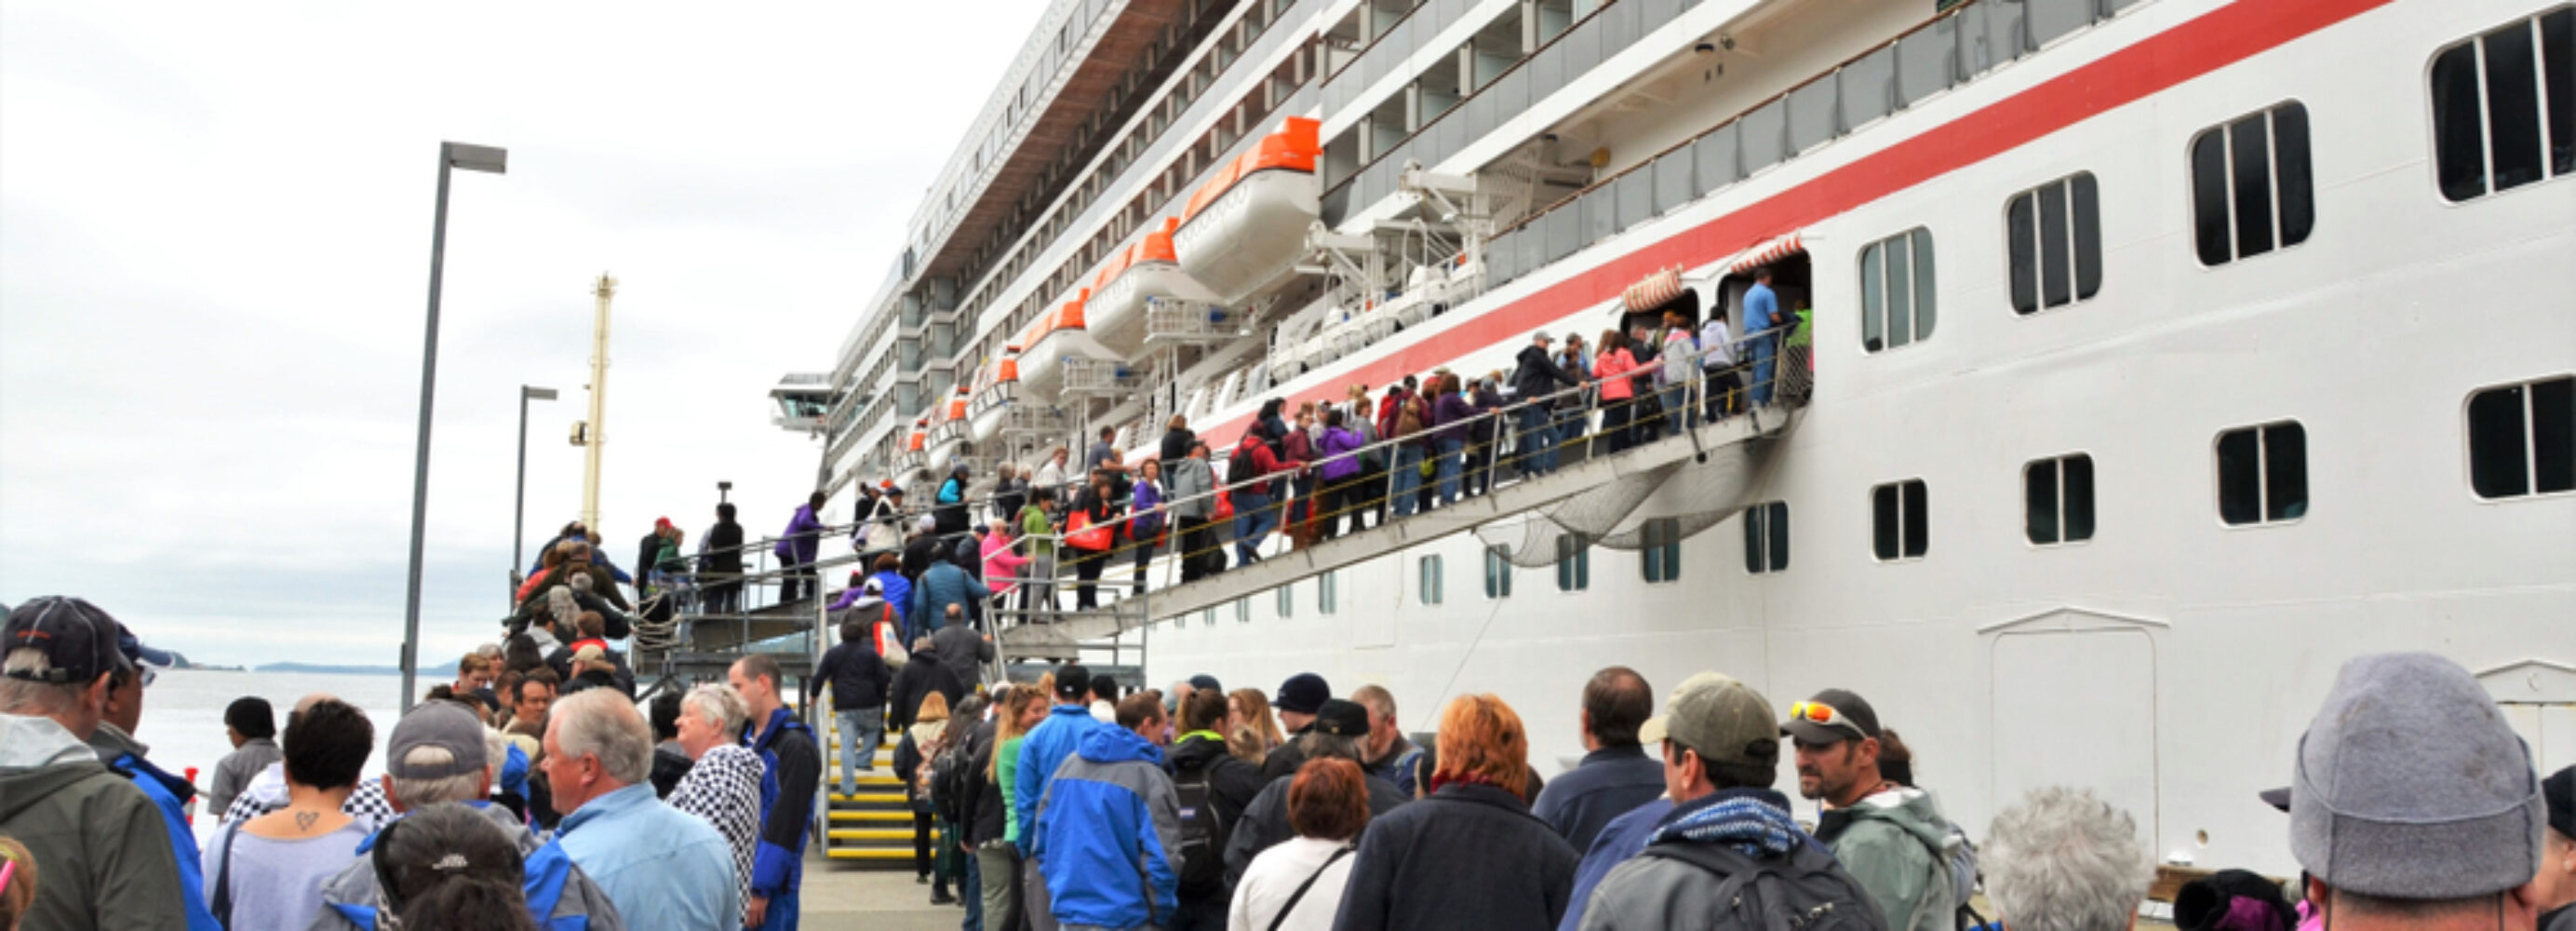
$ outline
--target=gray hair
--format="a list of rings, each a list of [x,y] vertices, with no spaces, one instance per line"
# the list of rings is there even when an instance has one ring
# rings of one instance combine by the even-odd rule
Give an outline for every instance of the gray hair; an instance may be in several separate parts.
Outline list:
[[[547,592],[547,615],[550,621],[570,624],[579,613],[579,606],[570,589],[560,584],[549,588]]]
[[[1316,730],[1311,730],[1298,738],[1298,745],[1305,753],[1308,759],[1335,758],[1359,762],[1365,758],[1366,740],[1365,735],[1335,735]]]
[[[2018,931],[2120,931],[2129,927],[2154,873],[2131,816],[2082,789],[2046,787],[2032,790],[2019,805],[1995,816],[1982,860],[1988,893],[2000,916]]]
[[[654,744],[649,726],[632,701],[615,689],[597,688],[577,693],[549,707],[557,748],[568,758],[595,754],[610,777],[628,786],[649,781]]]
[[[40,717],[52,717],[79,709],[90,683],[56,683],[16,678],[17,674],[43,675],[53,670],[48,656],[41,648],[27,647],[9,651],[0,666],[10,677],[0,679],[0,712]]]
[[[696,714],[727,736],[739,736],[748,716],[747,705],[738,693],[728,685],[720,683],[707,683],[694,686],[682,699],[682,712]]]
[[[484,773],[468,771],[450,776],[424,779],[420,778],[390,777],[389,795],[406,810],[414,810],[442,803],[480,800],[485,778]],[[455,755],[445,747],[421,744],[410,749],[403,758],[405,766],[442,767],[454,762]]]

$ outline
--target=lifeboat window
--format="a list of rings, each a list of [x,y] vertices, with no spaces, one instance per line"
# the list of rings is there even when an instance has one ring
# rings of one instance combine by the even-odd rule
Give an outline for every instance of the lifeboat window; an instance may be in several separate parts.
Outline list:
[[[1865,246],[1860,256],[1864,351],[1873,353],[1910,344],[1929,337],[1936,317],[1933,239],[1927,229],[1920,228]]]
[[[1587,590],[1589,586],[1589,549],[1590,541],[1579,534],[1566,534],[1556,538],[1556,583],[1560,591],[1570,592]]]
[[[1872,494],[1874,553],[1880,561],[1887,562],[1919,559],[1928,552],[1928,491],[1923,481],[1916,479],[1881,485],[1874,488]]]
[[[2089,540],[2094,530],[2093,465],[2089,456],[2078,454],[2032,462],[2025,466],[2026,538],[2034,545],[2054,545]]]
[[[1641,543],[1640,552],[1642,576],[1650,584],[1677,581],[1680,574],[1680,526],[1678,518],[1658,518],[1645,521],[1640,527]]]
[[[2191,144],[2189,155],[2192,176],[2195,241],[2200,262],[2212,266],[2304,242],[2313,226],[2314,212],[2307,115],[2302,103],[2292,102],[2205,130]]]
[[[2472,394],[2466,411],[2472,490],[2481,498],[2497,499],[2576,491],[2576,375],[2485,389]]]
[[[2437,53],[2429,74],[2438,185],[2445,199],[2460,202],[2576,171],[2576,94],[2567,90],[2576,84],[2576,6],[2562,6],[2540,15],[2513,22]]]
[[[1512,575],[1512,565],[1509,558],[1510,550],[1508,546],[1496,546],[1487,548],[1484,554],[1484,580],[1485,594],[1488,599],[1501,599],[1511,597]]]
[[[1788,568],[1790,552],[1789,511],[1785,502],[1756,503],[1744,512],[1746,568],[1748,573],[1759,574],[1784,571]]]
[[[1442,557],[1438,555],[1429,555],[1418,558],[1418,599],[1424,606],[1437,606],[1443,602],[1443,572]]]
[[[2102,258],[2096,181],[2090,173],[2079,173],[2015,195],[2008,202],[2006,211],[2011,299],[2015,312],[2026,315],[2093,297],[2099,290]]]
[[[2230,526],[2294,521],[2304,517],[2308,506],[2307,479],[2303,426],[2294,420],[2221,432],[2216,443],[2217,482],[2221,519]]]

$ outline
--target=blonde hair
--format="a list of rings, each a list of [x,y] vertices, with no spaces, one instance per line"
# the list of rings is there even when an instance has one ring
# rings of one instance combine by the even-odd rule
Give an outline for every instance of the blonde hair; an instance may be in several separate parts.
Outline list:
[[[944,721],[949,717],[950,709],[948,701],[943,693],[933,691],[922,700],[915,718],[916,722],[927,722]]]
[[[1228,694],[1230,710],[1240,712],[1248,722],[1227,735],[1228,752],[1239,758],[1258,763],[1271,751],[1285,743],[1285,735],[1278,727],[1266,695],[1258,689],[1246,688],[1236,690]]]
[[[1029,706],[1046,702],[1053,693],[1054,674],[1047,673],[1034,685],[1012,687],[1003,702],[1001,712],[997,717],[993,746],[997,749],[987,764],[987,779],[998,780],[998,766],[1001,756],[998,748],[1008,741],[1020,738],[1025,732],[1018,722]]]

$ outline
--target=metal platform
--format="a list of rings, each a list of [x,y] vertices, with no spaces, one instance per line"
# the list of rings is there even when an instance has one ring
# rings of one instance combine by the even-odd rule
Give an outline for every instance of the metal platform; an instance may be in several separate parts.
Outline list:
[[[1120,393],[1136,390],[1140,383],[1134,368],[1124,361],[1070,357],[1063,361],[1063,381],[1061,392],[1069,396],[1085,396]]]
[[[1221,307],[1194,302],[1154,297],[1148,301],[1145,345],[1151,348],[1162,344],[1197,344],[1232,340],[1242,335],[1237,315]]]

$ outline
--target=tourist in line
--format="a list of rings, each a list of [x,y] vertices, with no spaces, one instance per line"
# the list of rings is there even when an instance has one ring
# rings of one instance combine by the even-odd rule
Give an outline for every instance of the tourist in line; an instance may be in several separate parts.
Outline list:
[[[658,693],[649,704],[646,715],[655,741],[651,777],[658,798],[667,799],[692,766],[693,759],[678,740],[678,722],[684,697],[679,691]]]
[[[992,662],[998,655],[990,634],[980,633],[965,618],[963,606],[953,603],[946,606],[946,621],[931,638],[936,657],[960,684],[961,693],[973,693],[983,677],[979,671],[984,663]]]
[[[243,822],[286,807],[290,798],[281,761],[272,763],[249,778],[231,804],[223,811],[219,820],[223,823]],[[385,797],[383,784],[377,780],[362,780],[342,808],[343,813],[363,823],[370,832],[395,816],[395,810]],[[332,695],[316,693],[301,697],[287,715],[287,725],[291,728],[300,713],[320,702],[336,700]]]
[[[1379,685],[1371,684],[1353,691],[1350,700],[1366,709],[1368,714],[1368,741],[1361,763],[1370,774],[1384,779],[1396,787],[1405,798],[1417,797],[1416,769],[1427,750],[1413,743],[1401,730],[1395,700],[1391,692]]]
[[[1775,358],[1778,354],[1779,335],[1791,321],[1783,314],[1779,299],[1773,288],[1774,269],[1764,265],[1753,272],[1754,283],[1743,296],[1745,315],[1742,325],[1750,357],[1752,383],[1749,392],[1750,403],[1757,406],[1769,403],[1775,386]]]
[[[784,706],[779,691],[780,671],[773,658],[755,652],[734,662],[728,671],[728,682],[746,703],[752,725],[742,739],[763,760],[761,843],[756,853],[751,896],[745,909],[744,926],[762,931],[780,931],[798,926],[803,853],[822,758],[811,730]]]
[[[1725,305],[1721,302],[1710,309],[1699,333],[1700,364],[1703,380],[1703,420],[1713,422],[1739,410],[1743,400],[1741,375],[1736,366],[1736,347],[1730,332]]]
[[[1438,487],[1437,502],[1444,507],[1454,503],[1460,495],[1464,452],[1468,439],[1467,421],[1477,413],[1463,395],[1460,381],[1456,375],[1450,374],[1436,378],[1436,400],[1432,401],[1430,425],[1433,429],[1433,451]]]
[[[1237,565],[1250,565],[1260,560],[1259,548],[1267,534],[1278,525],[1280,517],[1272,496],[1273,483],[1267,479],[1291,467],[1276,455],[1257,424],[1238,443],[1229,461],[1226,472],[1229,493],[1235,512],[1235,544]]]
[[[968,500],[968,488],[972,480],[971,466],[961,459],[951,463],[948,475],[942,480],[933,496],[932,511],[935,533],[943,538],[966,532],[971,522],[971,506]]]
[[[952,904],[957,900],[948,892],[949,871],[944,849],[934,849],[932,800],[929,793],[921,790],[923,766],[945,749],[943,740],[951,710],[947,698],[935,690],[922,699],[894,752],[894,774],[901,780],[913,827],[916,882],[934,884],[930,901],[934,905]]]
[[[888,699],[889,706],[888,733],[898,733],[916,723],[916,715],[926,697],[934,694],[942,696],[945,705],[952,708],[965,697],[969,689],[946,662],[936,640],[928,636],[919,636],[912,641],[909,661],[896,674]]]
[[[0,629],[5,671],[0,676],[0,832],[45,853],[43,876],[25,920],[32,928],[165,930],[189,926],[188,901],[200,896],[183,893],[178,856],[157,806],[135,782],[107,768],[87,744],[104,725],[119,680],[141,675],[118,646],[121,624],[79,598],[40,597],[15,606]]]
[[[394,831],[402,816],[451,803],[462,804],[506,834],[524,859],[520,885],[525,912],[541,927],[586,927],[591,931],[622,931],[626,925],[606,893],[557,844],[541,842],[509,809],[487,802],[494,781],[485,731],[466,707],[443,700],[418,704],[397,722],[389,737],[383,786],[397,817],[386,829]],[[322,908],[314,915],[311,931],[366,931],[379,927],[380,914],[402,914],[401,900],[389,895],[370,859],[360,858],[322,885]],[[378,832],[374,844],[387,843],[386,834]],[[286,751],[297,752],[291,736]]]
[[[1091,676],[1087,669],[1075,663],[1057,667],[1053,684],[1054,703],[1043,720],[1025,736],[1019,749],[1010,791],[1014,794],[1014,818],[1019,828],[1017,842],[1023,856],[1023,913],[1035,931],[1055,931],[1054,912],[1046,899],[1049,891],[1042,858],[1035,850],[1037,808],[1058,768],[1093,731],[1113,727],[1092,719],[1087,706]]]
[[[1314,510],[1316,481],[1313,465],[1317,460],[1314,407],[1310,402],[1300,406],[1286,435],[1280,441],[1280,458],[1287,470],[1285,485],[1289,490],[1282,494],[1274,484],[1274,498],[1281,506],[1283,535],[1289,540],[1291,549],[1304,546],[1310,538],[1311,524],[1316,515]]]
[[[1550,781],[1533,805],[1533,814],[1547,823],[1576,850],[1588,850],[1605,825],[1613,819],[1666,793],[1666,764],[1646,754],[1638,733],[1653,711],[1653,693],[1647,681],[1633,669],[1615,665],[1599,671],[1586,682],[1580,697],[1579,728],[1586,754],[1576,768]]]
[[[1362,529],[1364,524],[1358,512],[1366,506],[1366,494],[1359,451],[1365,443],[1361,437],[1347,428],[1348,419],[1341,408],[1329,408],[1323,415],[1322,439],[1317,444],[1321,490],[1316,518],[1319,523],[1317,534],[1322,540],[1339,537],[1344,517],[1348,516],[1355,530]]]
[[[1218,922],[1209,926],[1292,931],[1331,931],[1349,879],[1355,845],[1371,818],[1370,795],[1359,767],[1350,761],[1327,757],[1308,761],[1293,778],[1287,793],[1288,820],[1298,836],[1267,849],[1248,866],[1231,898],[1230,922]]]
[[[840,739],[838,779],[833,782],[833,792],[855,793],[859,772],[873,772],[876,749],[881,745],[886,728],[885,702],[895,674],[876,651],[867,622],[853,618],[840,624],[840,642],[828,649],[813,674],[805,679],[804,705],[813,708],[816,695],[827,685],[830,689],[835,722]]]
[[[1308,672],[1294,675],[1282,682],[1272,706],[1276,710],[1278,733],[1264,733],[1270,744],[1262,768],[1264,783],[1273,782],[1290,777],[1305,761],[1295,739],[1307,733],[1332,695],[1328,682],[1318,674]]]
[[[1183,457],[1171,460],[1170,496],[1173,501],[1174,522],[1177,526],[1174,555],[1179,559],[1182,582],[1193,581],[1223,570],[1224,554],[1212,531],[1215,508],[1214,493],[1217,485],[1208,445],[1203,441],[1192,440]]]
[[[1287,815],[1289,806],[1287,796],[1294,773],[1290,776],[1268,781],[1245,807],[1242,819],[1232,827],[1224,852],[1226,874],[1230,883],[1238,880],[1262,852],[1295,836]],[[1347,760],[1362,765],[1370,737],[1370,717],[1367,709],[1357,703],[1337,699],[1327,701],[1311,725],[1291,745],[1301,770],[1307,761],[1326,758]],[[1383,815],[1412,799],[1390,781],[1372,774],[1364,776],[1372,814]],[[1271,755],[1272,760],[1292,758],[1286,748]]]
[[[779,604],[787,604],[803,599],[819,597],[813,566],[818,553],[819,534],[824,525],[818,516],[826,499],[825,492],[815,491],[810,494],[807,503],[799,507],[773,547],[773,553],[786,571],[781,582]]]
[[[286,738],[292,750],[281,758],[290,798],[286,808],[242,822],[229,824],[214,838],[204,894],[214,918],[230,931],[303,931],[322,905],[321,885],[356,861],[356,851],[370,833],[370,827],[340,810],[354,791],[373,748],[374,729],[361,710],[332,699],[298,712]]]
[[[1176,905],[1177,866],[1173,857],[1180,844],[1177,799],[1161,748],[1168,723],[1159,696],[1140,692],[1118,704],[1116,725],[1095,726],[1086,732],[1047,783],[1034,818],[1033,857],[1041,864],[1056,925],[1111,930],[1168,927]]]
[[[718,504],[715,510],[717,521],[701,535],[699,571],[701,575],[699,593],[703,612],[710,614],[731,614],[739,611],[742,585],[744,532],[737,520],[737,508],[728,502]]]
[[[1056,483],[1044,483],[1030,492],[1030,502],[1021,509],[1018,519],[1021,537],[1028,561],[1022,578],[1026,579],[1021,606],[1023,611],[1054,612],[1058,610],[1054,590],[1057,575],[1058,531],[1053,515],[1057,498]],[[1049,618],[1038,618],[1040,623],[1049,622]]]
[[[282,752],[274,739],[277,731],[273,709],[267,699],[246,695],[229,704],[224,715],[227,737],[235,749],[220,760],[214,770],[208,796],[208,810],[222,815],[256,775],[270,765],[282,761]]]
[[[1528,736],[1517,714],[1494,695],[1465,695],[1451,701],[1441,715],[1432,794],[1378,816],[1360,840],[1336,928],[1345,931],[1452,928],[1543,931],[1554,927],[1563,915],[1579,854],[1542,823],[1530,817],[1522,796],[1528,781]]]
[[[1170,491],[1164,480],[1160,460],[1148,459],[1139,465],[1136,478],[1130,489],[1130,518],[1125,529],[1133,550],[1133,593],[1142,595],[1147,589],[1147,565],[1158,547],[1158,541],[1167,530],[1165,502],[1170,499]]]
[[[1640,367],[1629,351],[1627,337],[1614,330],[1603,331],[1600,340],[1601,352],[1594,364],[1592,375],[1599,383],[1599,403],[1602,413],[1600,431],[1607,453],[1618,453],[1628,448],[1632,441],[1631,420],[1634,414],[1635,399],[1634,373]]]
[[[1187,457],[1190,447],[1199,441],[1196,434],[1188,427],[1187,417],[1177,413],[1167,420],[1165,432],[1160,439],[1157,456],[1163,461],[1174,462]]]
[[[1257,689],[1245,688],[1228,693],[1229,708],[1226,732],[1229,753],[1256,766],[1262,766],[1271,752],[1285,743],[1286,737],[1279,729],[1267,696]]]
[[[994,726],[990,716],[995,700],[1008,697],[1007,682],[989,698],[983,693],[971,694],[952,710],[947,728],[939,738],[945,749],[924,764],[939,831],[939,857],[949,863],[947,871],[955,885],[955,896],[965,912],[960,931],[982,931],[984,902],[981,862],[977,859],[968,818],[967,798],[972,790],[969,772],[978,755],[989,749]]]
[[[1097,675],[1090,678],[1090,700],[1087,709],[1094,719],[1104,724],[1116,724],[1116,705],[1120,699],[1119,686],[1114,677],[1107,675]]]
[[[1689,385],[1699,374],[1699,351],[1686,318],[1676,311],[1666,311],[1663,316],[1663,327],[1659,338],[1656,379],[1660,394],[1662,436],[1677,436],[1694,421],[1688,400]]]
[[[1257,766],[1231,755],[1219,730],[1228,716],[1228,697],[1218,688],[1199,689],[1185,681],[1175,688],[1190,690],[1178,703],[1177,735],[1168,753],[1181,806],[1180,848],[1173,852],[1180,862],[1177,911],[1164,931],[1222,931],[1227,925],[1228,885],[1223,855],[1232,829],[1240,825],[1247,808],[1264,787]]]
[[[1359,452],[1355,454],[1359,469],[1352,479],[1339,509],[1348,516],[1352,532],[1383,524],[1385,509],[1383,490],[1387,483],[1385,450],[1376,446],[1380,439],[1375,421],[1374,410],[1365,385],[1355,384],[1349,387],[1346,403],[1341,407],[1342,424],[1359,442]],[[1374,519],[1364,519],[1364,515],[1374,515]]]
[[[176,663],[172,654],[144,646],[129,630],[118,624],[115,645],[127,662],[127,673],[112,681],[103,718],[86,742],[110,770],[132,781],[158,808],[177,862],[191,931],[217,931],[218,925],[203,899],[204,881],[195,837],[189,825],[189,810],[194,806],[196,790],[187,778],[163,770],[148,759],[149,748],[132,737],[140,728],[146,689],[155,679],[158,671]]]
[[[1800,795],[1826,804],[1814,834],[1870,893],[1893,931],[1950,931],[1958,905],[1949,864],[1950,824],[1927,793],[1885,779],[1878,767],[1880,722],[1871,705],[1848,690],[1830,689],[1792,707],[1780,730],[1794,740]]]
[[[1005,462],[997,464],[995,485],[990,494],[992,516],[997,522],[1008,523],[1018,512],[1020,507],[1025,504],[1030,486],[1027,476],[1022,468],[1010,463]]]
[[[1593,931],[1676,931],[1763,926],[1764,918],[1746,898],[1727,891],[1759,875],[1770,877],[1765,894],[1786,894],[1789,903],[1766,899],[1760,905],[1843,917],[1837,927],[1884,928],[1869,893],[1793,820],[1786,797],[1770,788],[1777,776],[1780,742],[1771,704],[1751,687],[1712,672],[1692,677],[1673,693],[1663,716],[1649,720],[1643,731],[1660,746],[1662,774],[1672,803],[1654,821],[1640,852],[1614,867],[1566,917]]]
[[[2014,806],[1997,814],[1986,837],[1986,890],[1999,920],[2025,926],[2076,928],[2129,928],[2156,872],[2130,815],[2096,798],[2089,790],[2053,786],[2031,790]]]
[[[953,559],[935,559],[926,567],[910,588],[911,607],[905,616],[912,619],[916,634],[938,633],[951,616],[963,617],[967,609],[994,595],[992,589],[974,577]],[[969,547],[980,546],[973,540],[961,537],[957,541]]]
[[[740,907],[747,907],[761,823],[763,765],[760,757],[741,744],[741,732],[749,711],[740,697],[729,685],[710,683],[693,686],[682,699],[677,724],[680,745],[694,763],[669,796],[671,807],[708,822],[724,839],[731,855]],[[743,927],[739,909],[732,928]]]
[[[430,807],[402,820],[400,830],[388,829],[373,840],[383,848],[382,870],[377,874],[388,908],[404,931],[535,931],[540,927],[528,914],[526,897],[519,884],[526,861],[508,833],[465,805],[444,804]]]
[[[1068,520],[1066,532],[1071,535],[1066,543],[1073,551],[1070,560],[1074,565],[1077,578],[1075,608],[1079,612],[1098,608],[1096,583],[1114,552],[1119,509],[1115,503],[1111,480],[1106,473],[1095,472],[1073,505],[1085,528],[1100,528],[1108,542],[1095,547],[1082,545],[1083,534]]]
[[[1009,522],[1004,520],[988,524],[979,538],[978,547],[983,563],[982,580],[992,593],[991,598],[997,607],[1019,588],[1027,558],[1017,553]]]
[[[544,741],[547,772],[557,807],[565,813],[555,840],[566,855],[606,892],[629,928],[664,931],[717,928],[740,919],[742,906],[728,844],[715,828],[656,799],[649,783],[652,741],[648,726],[630,699],[612,690],[593,690],[567,697],[554,711]]]
[[[983,922],[994,931],[1014,931],[1021,926],[1023,887],[1012,786],[1015,778],[1018,753],[1025,733],[1046,717],[1052,686],[1051,674],[1034,683],[1008,687],[997,702],[989,739],[978,736],[960,811],[981,880]]]
[[[1545,330],[1533,334],[1531,345],[1523,347],[1516,357],[1511,386],[1520,404],[1515,413],[1517,469],[1523,475],[1542,475],[1555,469],[1557,437],[1553,424],[1558,392],[1582,387],[1583,381],[1553,361],[1550,354],[1551,336]]]
[[[2549,829],[2546,833],[2540,873],[2535,879],[2544,891],[2537,897],[2540,931],[2576,931],[2576,764],[2558,770],[2542,782]]]
[[[1059,495],[1065,492],[1073,475],[1070,464],[1070,452],[1068,447],[1058,446],[1053,449],[1044,463],[1037,468],[1034,489],[1048,491]]]
[[[1390,482],[1387,492],[1393,517],[1409,516],[1419,509],[1418,489],[1423,487],[1422,467],[1430,455],[1431,436],[1426,432],[1431,422],[1430,405],[1415,391],[1412,375],[1401,384],[1390,388],[1388,398],[1392,405],[1384,408],[1379,423],[1381,436],[1392,441],[1389,468]]]
[[[1461,493],[1471,498],[1491,491],[1501,414],[1507,407],[1497,388],[1501,373],[1496,372],[1472,382],[1467,399],[1477,415],[1468,425],[1468,445]]]

